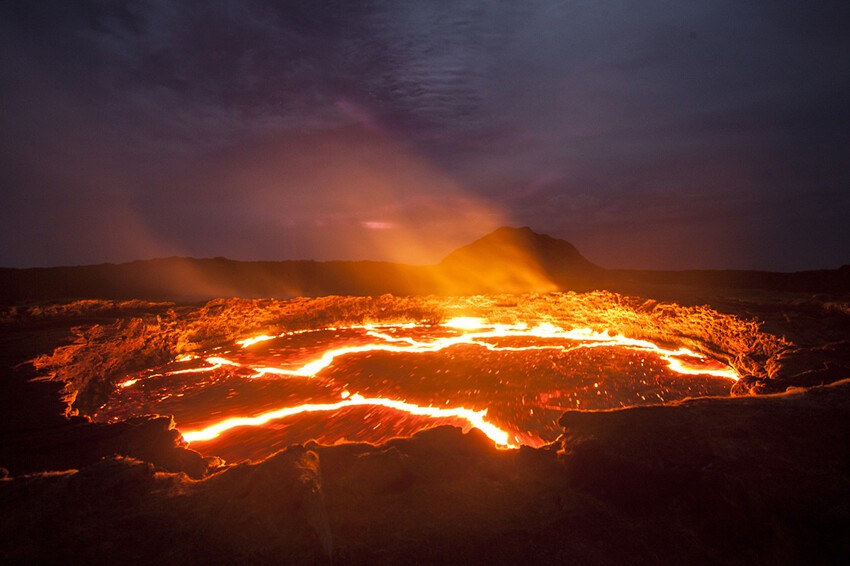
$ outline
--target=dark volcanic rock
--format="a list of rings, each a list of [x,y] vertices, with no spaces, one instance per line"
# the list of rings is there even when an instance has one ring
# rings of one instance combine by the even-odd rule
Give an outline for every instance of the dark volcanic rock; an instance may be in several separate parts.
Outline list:
[[[566,431],[561,443],[566,470],[573,486],[605,502],[606,507],[633,519],[663,525],[669,539],[663,544],[704,550],[701,559],[717,563],[839,563],[850,556],[850,430],[845,423],[850,406],[850,379],[836,384],[774,396],[686,401],[672,407],[647,407],[605,412],[568,411],[559,421]]]
[[[241,465],[197,483],[180,474],[156,474],[150,464],[128,459],[109,459],[76,472],[22,477],[0,482],[0,529],[15,536],[3,536],[0,545],[0,559],[4,563],[154,564],[317,563],[327,561],[333,548],[323,504],[317,456],[295,446],[266,460],[262,466]]]
[[[780,353],[772,362],[770,366],[772,372],[771,379],[782,386],[808,387],[814,385],[822,385],[850,377],[850,341],[838,341],[817,346],[793,348]]]
[[[0,539],[0,559],[7,563],[52,561],[150,563],[315,563],[396,564],[400,563],[545,564],[754,564],[845,563],[850,556],[850,445],[846,421],[850,405],[850,381],[776,396],[691,401],[676,406],[600,412],[569,412],[561,419],[567,433],[557,444],[543,449],[497,450],[480,434],[444,427],[382,445],[294,446],[260,463],[230,467],[197,482],[181,474],[155,473],[153,466],[133,460],[109,459],[72,472],[0,480],[0,530],[14,535]]]
[[[77,469],[94,464],[102,459],[117,456],[138,458],[154,464],[160,470],[172,472],[183,472],[194,478],[203,477],[210,468],[218,464],[217,460],[206,460],[198,453],[187,448],[171,417],[152,416],[135,418],[113,424],[93,423],[81,418],[68,420],[54,426],[32,430],[10,431],[2,433],[2,445],[0,449],[0,463],[14,475],[53,470]]]

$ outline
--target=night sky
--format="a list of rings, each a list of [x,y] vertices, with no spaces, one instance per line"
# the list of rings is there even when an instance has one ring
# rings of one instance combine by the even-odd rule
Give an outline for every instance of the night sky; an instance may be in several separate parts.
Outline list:
[[[833,268],[850,262],[850,1],[670,1],[340,2],[0,1],[0,9],[0,266],[21,267],[117,262],[174,255],[242,259],[377,259],[426,264],[502,225],[524,226],[572,242],[589,259],[605,267],[802,269]]]

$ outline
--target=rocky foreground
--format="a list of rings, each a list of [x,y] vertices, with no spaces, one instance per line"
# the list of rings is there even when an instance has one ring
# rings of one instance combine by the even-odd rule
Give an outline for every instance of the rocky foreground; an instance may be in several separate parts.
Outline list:
[[[0,558],[3,562],[126,563],[566,563],[589,564],[654,563],[846,563],[850,557],[850,367],[848,303],[828,297],[713,297],[711,310],[606,294],[568,295],[469,300],[453,309],[502,309],[499,316],[550,309],[588,319],[580,304],[597,313],[591,324],[662,335],[726,359],[747,374],[735,397],[692,400],[675,405],[600,412],[569,411],[560,418],[565,434],[548,448],[499,451],[481,433],[442,427],[380,445],[294,446],[261,462],[228,466],[187,448],[167,417],[142,418],[113,425],[94,424],[73,412],[96,400],[143,353],[141,364],[254,329],[304,323],[304,312],[313,313],[309,325],[348,316],[437,317],[448,307],[440,300],[326,299],[296,305],[282,301],[269,319],[270,304],[221,302],[197,308],[163,304],[95,302],[11,310],[4,316],[0,464],[5,470],[0,490]]]
[[[633,409],[606,413],[569,412],[560,420],[567,432],[561,441],[541,450],[497,451],[483,434],[442,427],[382,445],[294,446],[260,463],[232,466],[199,481],[180,473],[158,472],[156,464],[126,457],[110,457],[77,470],[24,476],[0,482],[3,540],[3,562],[148,563],[433,563],[722,563],[761,564],[840,563],[850,555],[850,445],[847,440],[850,381],[827,386],[767,397],[691,401],[674,407]]]

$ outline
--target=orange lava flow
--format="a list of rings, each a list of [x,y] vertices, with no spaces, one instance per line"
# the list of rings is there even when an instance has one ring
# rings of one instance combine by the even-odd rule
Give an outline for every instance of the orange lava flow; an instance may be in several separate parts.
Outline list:
[[[463,408],[448,408],[424,407],[406,402],[382,398],[365,398],[359,395],[353,395],[336,403],[318,404],[306,404],[283,408],[252,417],[240,417],[228,418],[213,425],[197,431],[183,432],[183,438],[188,442],[197,442],[212,439],[233,428],[243,426],[257,426],[265,424],[269,421],[309,412],[333,411],[352,406],[381,406],[405,412],[412,415],[436,418],[454,417],[464,419],[472,426],[480,430],[500,447],[513,448],[518,447],[508,441],[508,433],[485,420],[486,410],[479,411]]]
[[[588,329],[566,330],[550,323],[543,323],[532,326],[525,324],[493,324],[479,318],[463,317],[452,319],[441,326],[457,333],[424,341],[408,336],[392,336],[388,329],[425,327],[415,324],[347,327],[364,329],[371,342],[326,350],[316,357],[294,368],[243,365],[220,356],[206,357],[209,366],[169,372],[165,375],[206,372],[225,366],[244,367],[255,372],[250,378],[274,376],[313,378],[343,356],[369,352],[434,353],[456,345],[478,346],[493,351],[559,350],[565,352],[585,348],[617,346],[632,350],[652,352],[664,360],[671,371],[684,375],[709,375],[737,381],[738,376],[733,369],[715,364],[713,368],[705,366],[706,357],[685,348],[667,349],[650,342]],[[345,392],[342,400],[332,403],[307,403],[279,408],[252,416],[232,416],[198,430],[183,432],[186,442],[197,443],[211,440],[234,428],[261,426],[271,421],[306,413],[334,411],[355,406],[380,406],[412,415],[434,418],[459,418],[483,432],[499,447],[514,448],[519,444],[510,434],[487,420],[487,410],[475,410],[462,407],[445,407],[422,406],[402,400],[383,397],[367,397]],[[295,333],[286,333],[279,336],[260,335],[239,341],[241,348],[248,348],[255,344]],[[531,345],[500,345],[491,341],[531,337],[544,342]],[[121,385],[129,387],[136,381],[130,380]]]
[[[713,369],[689,367],[685,359],[704,361],[705,357],[686,348],[666,349],[648,341],[628,338],[620,335],[611,335],[607,332],[597,332],[587,328],[566,330],[548,323],[542,323],[530,328],[525,324],[487,324],[480,318],[458,317],[447,322],[442,326],[467,331],[461,335],[435,339],[429,342],[423,342],[407,337],[399,338],[375,331],[372,325],[358,327],[369,329],[368,335],[382,340],[376,343],[333,349],[326,352],[320,357],[294,370],[270,367],[252,366],[256,377],[270,374],[306,377],[312,377],[331,365],[337,357],[352,354],[379,351],[403,353],[431,353],[462,344],[478,345],[493,351],[507,351],[552,350],[570,351],[575,349],[611,346],[621,346],[655,353],[667,362],[670,370],[683,375],[710,375],[738,381],[738,374],[730,367]],[[514,347],[496,346],[482,340],[511,337],[546,338],[584,342],[570,347],[557,345]],[[241,365],[221,357],[210,357],[205,360],[212,365],[206,367],[172,371],[168,375],[211,371],[224,365],[237,366]],[[244,348],[263,341],[272,340],[275,336],[262,335],[237,342]]]

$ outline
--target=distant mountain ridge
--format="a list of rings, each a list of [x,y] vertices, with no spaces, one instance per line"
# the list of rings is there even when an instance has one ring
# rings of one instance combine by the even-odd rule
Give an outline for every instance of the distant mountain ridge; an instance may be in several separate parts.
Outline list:
[[[135,299],[185,301],[200,301],[218,297],[281,297],[331,295],[375,295],[390,293],[397,295],[503,293],[513,293],[603,289],[626,292],[640,292],[644,289],[677,286],[713,289],[765,289],[783,291],[850,293],[850,264],[839,269],[788,273],[730,270],[649,271],[605,269],[589,261],[571,243],[536,233],[528,227],[517,228],[503,227],[450,253],[436,266],[416,266],[376,261],[300,261],[250,262],[225,259],[166,258],[125,263],[66,267],[20,269],[0,268],[0,304],[6,305],[34,301],[61,301],[79,299]]]

